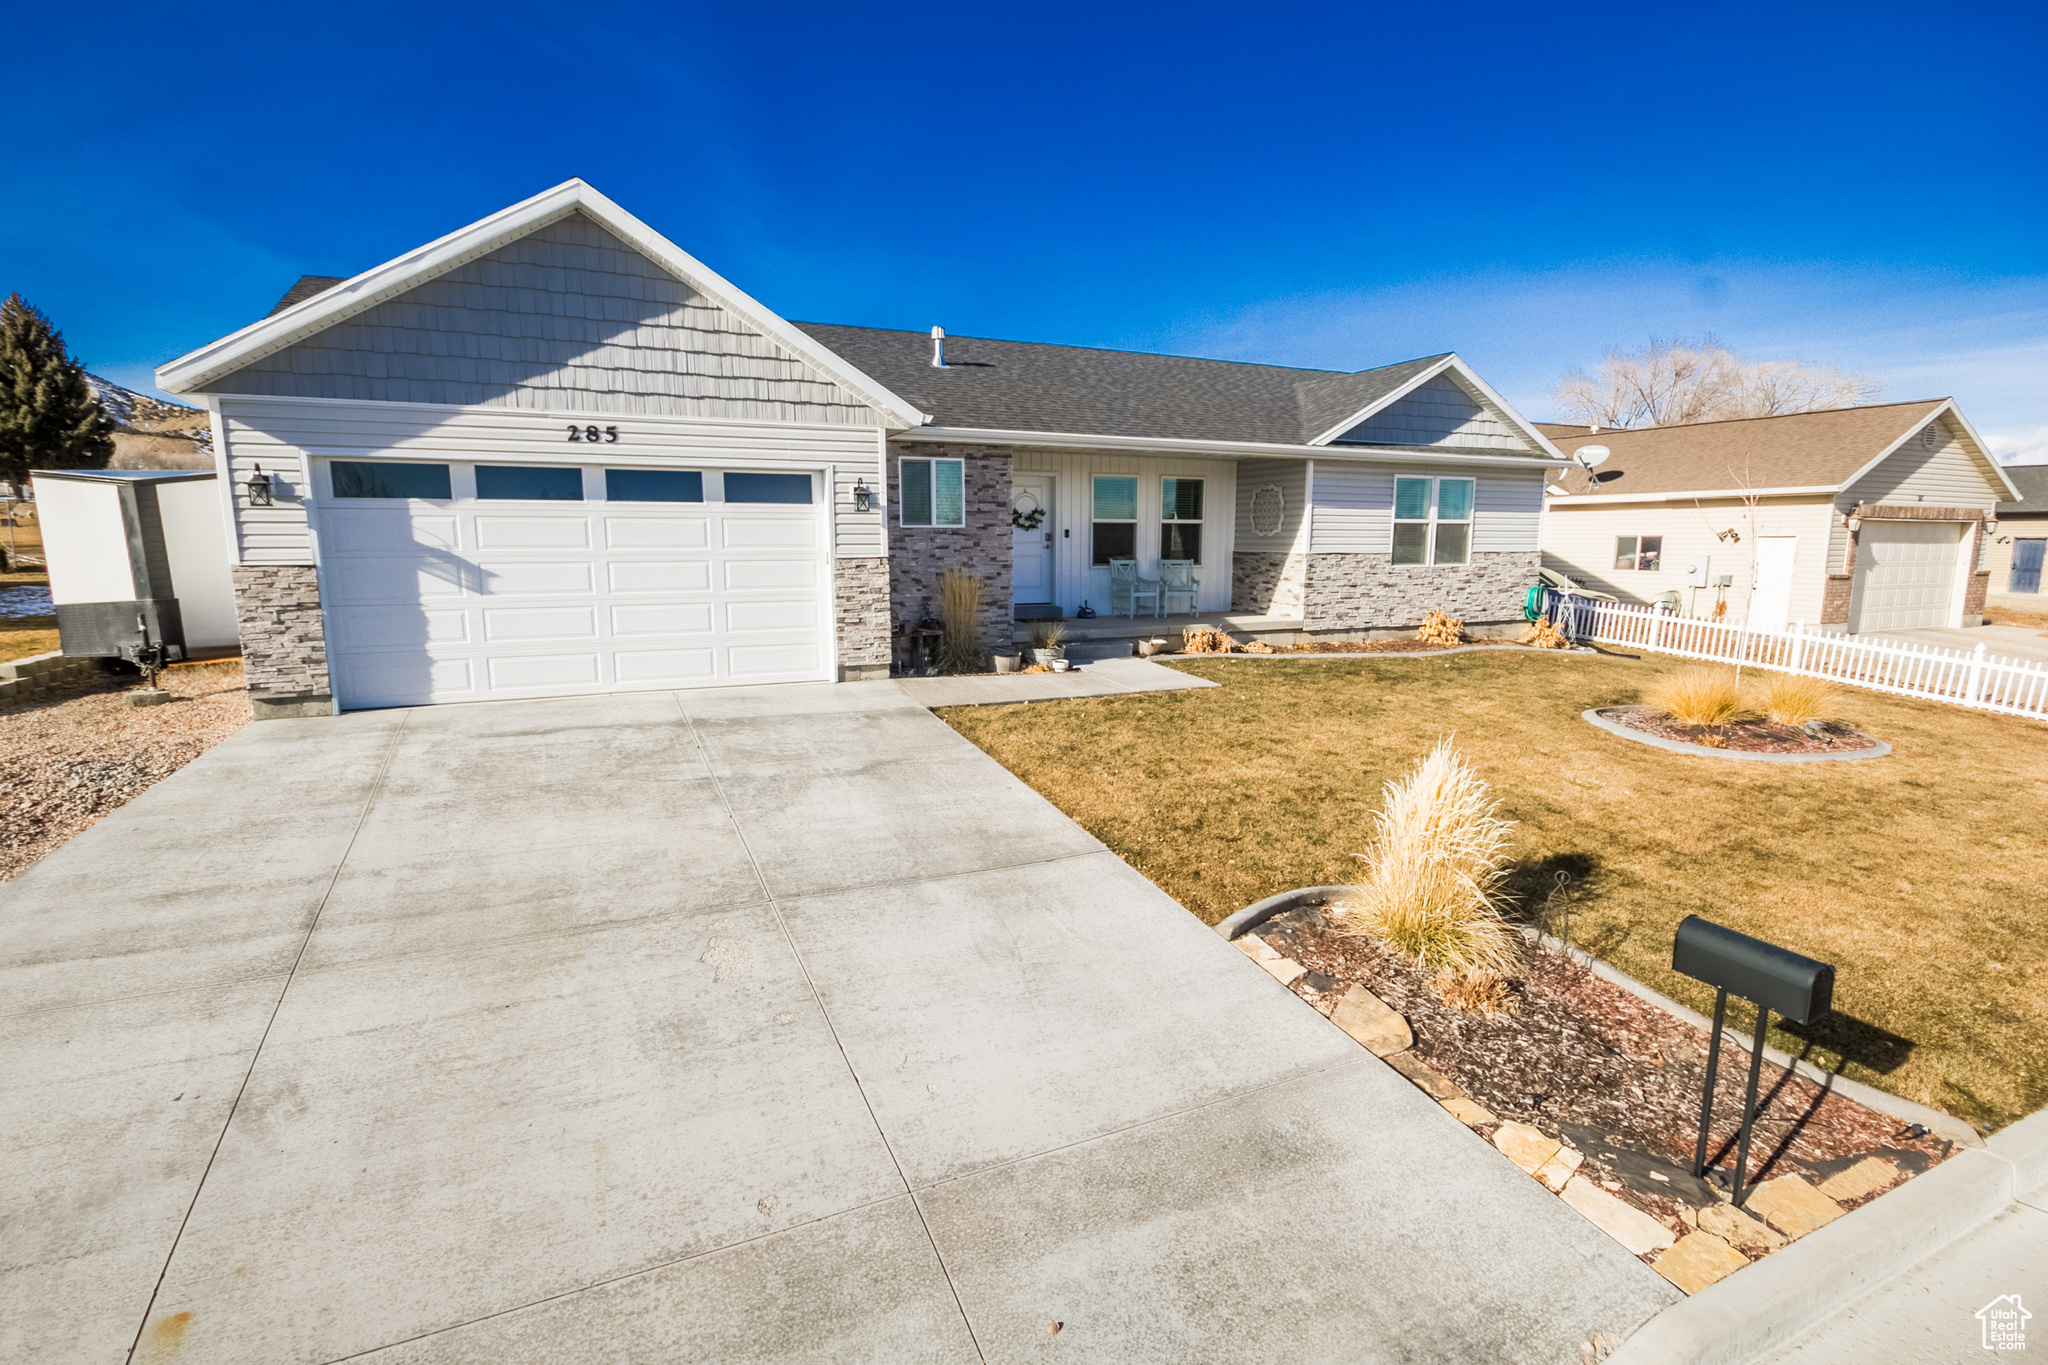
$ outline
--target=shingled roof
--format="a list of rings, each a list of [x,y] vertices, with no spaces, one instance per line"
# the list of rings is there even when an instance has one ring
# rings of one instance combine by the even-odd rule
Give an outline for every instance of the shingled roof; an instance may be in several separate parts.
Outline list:
[[[1597,469],[1598,485],[1587,491],[1584,477],[1565,471],[1569,493],[1595,492],[1603,495],[1660,494],[1758,488],[1837,487],[1903,437],[1919,429],[1948,399],[1929,400],[1633,430],[1605,429],[1593,434],[1586,425],[1534,424],[1560,449],[1568,453],[1585,444],[1608,446],[1612,456]]]
[[[345,281],[347,277],[327,277],[312,275],[302,275],[266,316],[274,316]]]
[[[932,417],[939,427],[1294,444],[1306,444],[1348,417],[1402,389],[1446,358],[1438,355],[1355,373],[1297,368],[955,335],[945,338],[946,367],[931,366],[931,339],[919,332],[800,322],[792,324]]]
[[[2004,465],[2003,470],[2007,477],[2020,491],[2022,500],[1999,503],[1998,514],[2048,513],[2048,464],[2029,465]]]

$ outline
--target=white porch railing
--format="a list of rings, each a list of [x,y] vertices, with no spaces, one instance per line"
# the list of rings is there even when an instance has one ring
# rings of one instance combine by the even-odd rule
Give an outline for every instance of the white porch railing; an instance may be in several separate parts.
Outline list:
[[[2048,664],[1988,656],[1982,643],[1970,651],[1809,631],[1802,621],[1789,632],[1755,631],[1711,619],[1678,615],[1664,609],[1594,601],[1550,592],[1546,612],[1571,638],[1626,646],[1683,657],[1725,662],[1827,679],[1849,685],[2015,715],[2048,719]]]

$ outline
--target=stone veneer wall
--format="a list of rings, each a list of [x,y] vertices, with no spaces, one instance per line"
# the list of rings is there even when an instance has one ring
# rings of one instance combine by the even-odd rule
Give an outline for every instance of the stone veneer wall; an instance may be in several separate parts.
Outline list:
[[[1233,555],[1232,611],[1279,617],[1299,617],[1303,610],[1307,557],[1299,553],[1271,552],[1238,552]]]
[[[891,626],[889,560],[879,558],[838,559],[834,564],[834,606],[840,680],[849,681],[888,677],[891,652]]]
[[[246,680],[252,697],[326,698],[332,694],[316,570],[310,565],[241,564],[230,566]]]
[[[982,579],[981,631],[985,647],[1008,646],[1013,633],[1011,542],[1011,459],[1007,450],[967,446],[931,445],[889,450],[887,491],[890,607],[895,619],[911,625],[928,613],[936,618],[939,608],[941,571],[959,565]],[[941,528],[900,526],[900,457],[955,457],[964,459],[965,526]]]
[[[1470,564],[1457,566],[1392,566],[1390,555],[1359,553],[1310,553],[1307,565],[1305,628],[1309,631],[1352,630],[1415,626],[1432,610],[1439,607],[1466,623],[1496,623],[1520,620],[1528,587],[1538,579],[1539,551],[1477,553]]]

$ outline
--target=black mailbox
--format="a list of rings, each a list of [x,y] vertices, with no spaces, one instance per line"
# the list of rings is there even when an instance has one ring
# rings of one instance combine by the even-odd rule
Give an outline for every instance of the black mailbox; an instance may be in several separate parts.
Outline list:
[[[1704,1084],[1694,1175],[1706,1176],[1715,1085],[1729,994],[1752,1001],[1757,1006],[1747,1088],[1730,1188],[1732,1201],[1739,1206],[1745,1198],[1745,1174],[1753,1126],[1758,1113],[1757,1095],[1769,1018],[1773,1011],[1804,1025],[1829,1013],[1835,974],[1834,966],[1690,915],[1677,928],[1673,946],[1672,969],[1716,987],[1717,993]]]
[[[1678,926],[1674,940],[1672,964],[1674,970],[1747,1000],[1800,1024],[1809,1024],[1830,1012],[1835,967],[1691,915]]]

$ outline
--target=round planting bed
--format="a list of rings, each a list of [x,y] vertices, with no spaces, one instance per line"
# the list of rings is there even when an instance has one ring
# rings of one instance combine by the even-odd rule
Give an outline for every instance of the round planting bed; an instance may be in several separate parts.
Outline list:
[[[1881,757],[1892,752],[1889,744],[1845,727],[1827,727],[1817,735],[1785,727],[1750,724],[1721,727],[1722,732],[1735,731],[1729,747],[1714,747],[1655,730],[1700,730],[1704,727],[1679,727],[1653,708],[1638,706],[1592,708],[1581,713],[1586,722],[1613,735],[1652,747],[1710,758],[1769,763],[1803,763],[1858,760]]]

